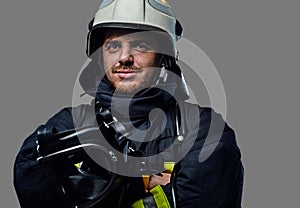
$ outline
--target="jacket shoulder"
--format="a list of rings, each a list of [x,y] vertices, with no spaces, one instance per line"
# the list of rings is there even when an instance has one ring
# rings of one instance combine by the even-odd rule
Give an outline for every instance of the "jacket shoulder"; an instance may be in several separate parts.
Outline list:
[[[241,155],[237,145],[234,131],[228,125],[220,114],[215,112],[212,108],[203,107],[185,102],[184,107],[186,111],[185,120],[186,118],[186,135],[183,144],[186,153],[177,167],[177,182],[176,182],[178,201],[182,207],[197,207],[201,204],[201,207],[240,207],[241,200],[243,173],[243,168],[240,159]]]

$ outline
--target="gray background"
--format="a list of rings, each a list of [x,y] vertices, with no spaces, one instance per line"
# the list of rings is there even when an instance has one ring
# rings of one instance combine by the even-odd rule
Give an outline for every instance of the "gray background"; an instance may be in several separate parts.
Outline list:
[[[193,0],[169,0],[185,29],[185,37],[199,46],[212,60],[222,79],[227,96],[228,112],[227,120],[236,131],[243,158],[245,169],[245,178],[243,202],[244,207],[299,207],[299,141],[299,118],[299,64],[300,56],[299,1],[255,0],[250,1],[230,0]],[[14,159],[23,139],[40,124],[46,121],[48,117],[63,107],[71,105],[73,85],[79,71],[86,58],[84,54],[87,25],[100,3],[95,0],[76,1],[72,0],[51,1],[29,0],[5,0],[0,2],[0,46],[1,74],[0,78],[1,102],[1,152],[0,197],[1,207],[19,207],[12,185],[12,168]]]

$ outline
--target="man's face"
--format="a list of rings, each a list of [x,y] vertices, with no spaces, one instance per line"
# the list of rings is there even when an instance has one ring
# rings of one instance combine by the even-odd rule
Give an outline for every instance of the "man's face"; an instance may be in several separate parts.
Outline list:
[[[157,62],[157,55],[155,51],[158,49],[158,44],[156,44],[154,40],[144,33],[146,32],[131,33],[127,30],[118,30],[113,32],[106,34],[102,50],[103,54],[103,63],[106,74],[109,80],[116,89],[120,93],[128,94],[136,92],[148,86],[152,82],[155,70],[155,67],[158,67]]]

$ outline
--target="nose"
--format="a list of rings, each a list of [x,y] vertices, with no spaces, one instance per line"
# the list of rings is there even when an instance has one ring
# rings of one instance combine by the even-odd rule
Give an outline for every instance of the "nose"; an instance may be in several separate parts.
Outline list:
[[[134,61],[134,57],[131,52],[130,47],[124,47],[122,50],[120,57],[119,63],[124,66],[129,66],[133,65]]]

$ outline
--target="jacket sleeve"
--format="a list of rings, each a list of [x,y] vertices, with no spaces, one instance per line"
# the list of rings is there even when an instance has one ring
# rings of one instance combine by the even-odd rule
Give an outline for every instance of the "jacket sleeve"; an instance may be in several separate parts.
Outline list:
[[[62,197],[53,177],[53,173],[49,167],[45,164],[38,163],[36,160],[37,158],[36,142],[37,138],[36,136],[37,130],[35,130],[24,142],[16,158],[14,166],[14,185],[20,204],[22,208],[29,208],[42,207],[46,208],[55,207],[68,207]],[[45,125],[55,127],[59,131],[73,128],[73,122],[71,114],[70,109],[66,108],[57,113],[51,118],[48,121]]]
[[[212,208],[210,207],[234,208],[241,207],[241,198],[243,178],[243,169],[240,158],[240,153],[235,140],[235,135],[232,129],[228,127],[221,117],[221,116],[207,109],[201,112],[199,128],[196,134],[193,129],[193,123],[189,128],[189,136],[197,135],[196,140],[192,147],[179,163],[176,169],[176,187],[177,207],[183,208]],[[213,114],[215,117],[214,123],[210,121]],[[220,130],[219,126],[223,123],[224,128]],[[187,140],[191,138],[186,138]]]

